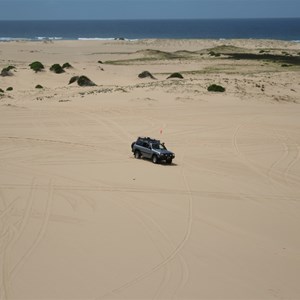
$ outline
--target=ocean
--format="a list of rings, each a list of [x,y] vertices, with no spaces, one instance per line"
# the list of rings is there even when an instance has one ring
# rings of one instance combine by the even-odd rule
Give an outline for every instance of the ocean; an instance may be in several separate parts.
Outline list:
[[[63,40],[114,39],[118,38],[131,40],[138,39],[156,38],[163,39],[165,38],[174,39],[274,39],[292,41],[300,41],[300,18],[283,18],[281,19],[212,19],[190,20],[95,20],[37,21],[0,21],[0,41],[15,40]]]

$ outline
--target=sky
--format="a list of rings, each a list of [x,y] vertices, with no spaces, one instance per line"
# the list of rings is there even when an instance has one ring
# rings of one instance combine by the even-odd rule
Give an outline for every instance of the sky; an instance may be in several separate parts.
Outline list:
[[[199,19],[222,18],[294,18],[300,17],[300,0],[0,0],[0,20],[80,20],[135,19]]]

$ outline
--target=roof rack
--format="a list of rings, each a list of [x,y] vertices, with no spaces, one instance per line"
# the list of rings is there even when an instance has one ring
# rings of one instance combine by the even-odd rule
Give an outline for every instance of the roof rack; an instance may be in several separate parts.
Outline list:
[[[160,143],[160,140],[158,140],[148,137],[138,137],[138,139],[146,140],[146,141],[154,143]]]

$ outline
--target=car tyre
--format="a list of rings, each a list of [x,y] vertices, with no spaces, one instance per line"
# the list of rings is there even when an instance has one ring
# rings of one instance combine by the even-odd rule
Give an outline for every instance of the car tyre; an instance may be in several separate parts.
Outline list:
[[[141,154],[140,151],[137,150],[134,152],[134,156],[136,159],[140,159],[141,158]]]
[[[155,165],[156,164],[158,163],[158,159],[157,155],[153,155],[152,157],[152,161]]]

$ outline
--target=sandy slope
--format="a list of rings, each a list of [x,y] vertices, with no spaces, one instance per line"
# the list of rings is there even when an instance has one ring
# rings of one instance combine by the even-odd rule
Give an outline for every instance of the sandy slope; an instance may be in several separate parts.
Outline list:
[[[164,51],[188,50],[196,51],[222,45],[225,41],[168,41],[150,40],[134,42],[110,42],[0,43],[1,67],[13,64],[18,68],[12,77],[0,77],[0,89],[13,85],[14,89],[0,97],[0,299],[300,299],[300,255],[300,167],[299,68],[283,70],[277,66],[255,61],[225,61],[205,55],[199,60],[171,60],[132,61],[128,64],[97,64],[98,60],[122,60],[145,57],[136,50],[153,49]],[[148,161],[134,159],[130,149],[131,142],[139,135],[158,137],[177,154],[172,166],[155,165]],[[248,41],[238,40],[225,43],[249,49],[271,49],[275,52],[300,52],[300,44],[272,41]],[[85,74],[97,83],[97,87],[85,88],[67,84],[71,76]],[[69,62],[75,67],[60,76],[47,70],[51,64]],[[34,60],[40,60],[48,67],[46,72],[35,74],[26,66]],[[227,88],[224,94],[208,93],[206,89],[209,83],[220,83]],[[136,76],[143,70],[152,71],[159,80],[140,79]],[[167,75],[176,71],[186,72],[184,80],[166,80]],[[44,90],[33,89],[37,83],[46,86]]]

